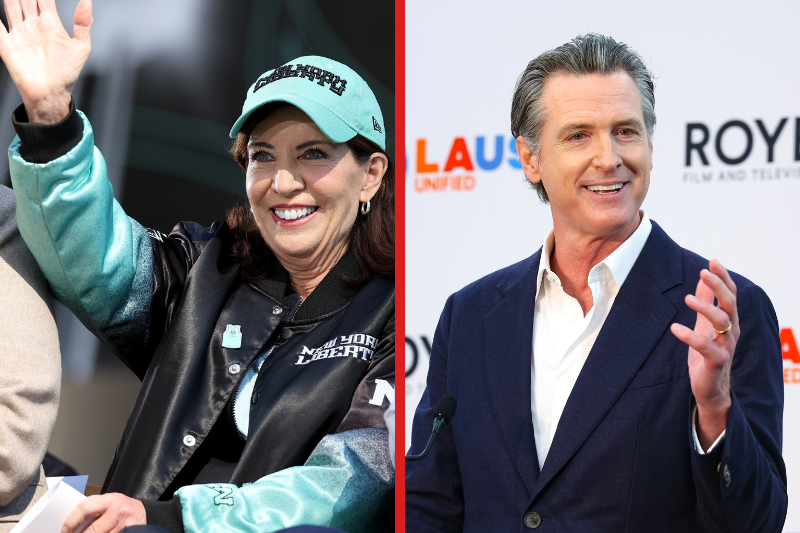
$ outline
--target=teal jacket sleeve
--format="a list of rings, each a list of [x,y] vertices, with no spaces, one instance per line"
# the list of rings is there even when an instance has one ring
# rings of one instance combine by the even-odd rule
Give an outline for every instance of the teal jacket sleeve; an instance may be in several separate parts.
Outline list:
[[[374,533],[392,530],[392,525],[386,521],[386,506],[393,492],[394,474],[388,451],[388,433],[386,429],[364,428],[326,436],[322,439],[304,465],[283,470],[267,476],[252,484],[241,487],[231,484],[192,485],[179,489],[176,494],[180,500],[184,530],[188,533],[198,533],[203,531],[274,532],[288,527],[305,524],[328,526],[354,533]]]
[[[146,337],[151,301],[153,254],[148,233],[140,224],[128,217],[113,196],[104,159],[95,146],[91,125],[83,114],[78,112],[83,123],[83,134],[79,143],[64,155],[46,163],[32,163],[22,157],[20,138],[16,137],[9,148],[9,170],[17,200],[17,218],[20,232],[46,277],[56,298],[67,306],[94,332],[101,335],[114,347],[124,349],[124,343],[139,342]]]

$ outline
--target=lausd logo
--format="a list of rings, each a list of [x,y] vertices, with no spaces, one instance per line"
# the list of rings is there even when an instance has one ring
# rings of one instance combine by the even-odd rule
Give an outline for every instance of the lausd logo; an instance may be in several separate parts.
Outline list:
[[[736,119],[727,121],[715,129],[710,128],[707,124],[700,122],[686,124],[686,131],[684,156],[686,169],[683,173],[682,180],[684,184],[702,184],[718,182],[742,182],[746,180],[761,182],[800,179],[800,117],[794,117],[794,131],[789,133],[786,127],[790,117],[783,117],[773,124],[769,124],[758,118],[751,123]],[[766,166],[760,166],[762,161],[755,161],[751,157],[754,147],[765,152]],[[745,164],[753,165],[754,161],[757,166],[744,167]],[[778,147],[780,138],[783,144]]]
[[[414,183],[414,189],[417,193],[455,191],[472,191],[477,184],[475,169],[489,172],[498,170],[505,164],[514,169],[521,169],[516,149],[516,141],[512,136],[496,135],[493,140],[484,136],[476,136],[473,143],[468,143],[466,137],[455,137],[445,159],[438,158],[433,154],[428,154],[428,139],[422,138],[416,140],[416,159]],[[471,153],[470,145],[474,147]]]
[[[791,328],[783,328],[780,332],[780,339],[782,347],[783,359],[783,375],[785,384],[793,384],[800,383],[800,353],[795,337]]]

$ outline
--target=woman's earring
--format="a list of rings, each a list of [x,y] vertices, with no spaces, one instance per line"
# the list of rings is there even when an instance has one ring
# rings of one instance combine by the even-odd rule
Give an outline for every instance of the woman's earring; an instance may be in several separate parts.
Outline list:
[[[371,205],[369,200],[365,201],[367,202],[361,203],[360,210],[362,215],[367,215],[371,209]]]

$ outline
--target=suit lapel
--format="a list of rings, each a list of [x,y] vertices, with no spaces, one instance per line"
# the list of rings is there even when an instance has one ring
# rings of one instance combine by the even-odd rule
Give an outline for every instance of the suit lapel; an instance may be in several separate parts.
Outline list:
[[[667,329],[677,310],[662,292],[683,282],[681,249],[654,223],[649,238],[620,291],[580,374],[559,421],[552,445],[533,492],[534,499],[578,450],[613,406]]]
[[[497,298],[486,314],[483,354],[483,358],[492,409],[499,423],[508,450],[522,479],[530,492],[534,488],[539,472],[531,414],[531,360],[533,317],[539,261],[541,250],[513,270],[498,286]]]

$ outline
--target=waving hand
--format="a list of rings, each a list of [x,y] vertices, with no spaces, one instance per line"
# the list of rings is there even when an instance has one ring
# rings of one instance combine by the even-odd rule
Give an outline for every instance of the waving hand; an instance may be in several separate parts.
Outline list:
[[[715,259],[710,261],[709,270],[702,270],[695,295],[687,295],[685,300],[688,306],[698,313],[694,330],[676,323],[670,327],[674,335],[689,346],[688,367],[692,391],[698,406],[697,432],[699,440],[704,449],[711,445],[726,428],[727,416],[731,405],[730,376],[733,356],[740,333],[736,296],[737,289],[727,270]],[[713,305],[716,297],[719,305]]]
[[[68,114],[72,89],[91,51],[90,34],[93,21],[91,0],[79,0],[74,16],[73,39],[66,31],[57,13],[55,0],[5,0],[5,8],[9,27],[7,31],[0,23],[0,58],[5,64],[21,96],[30,122],[56,123]]]

